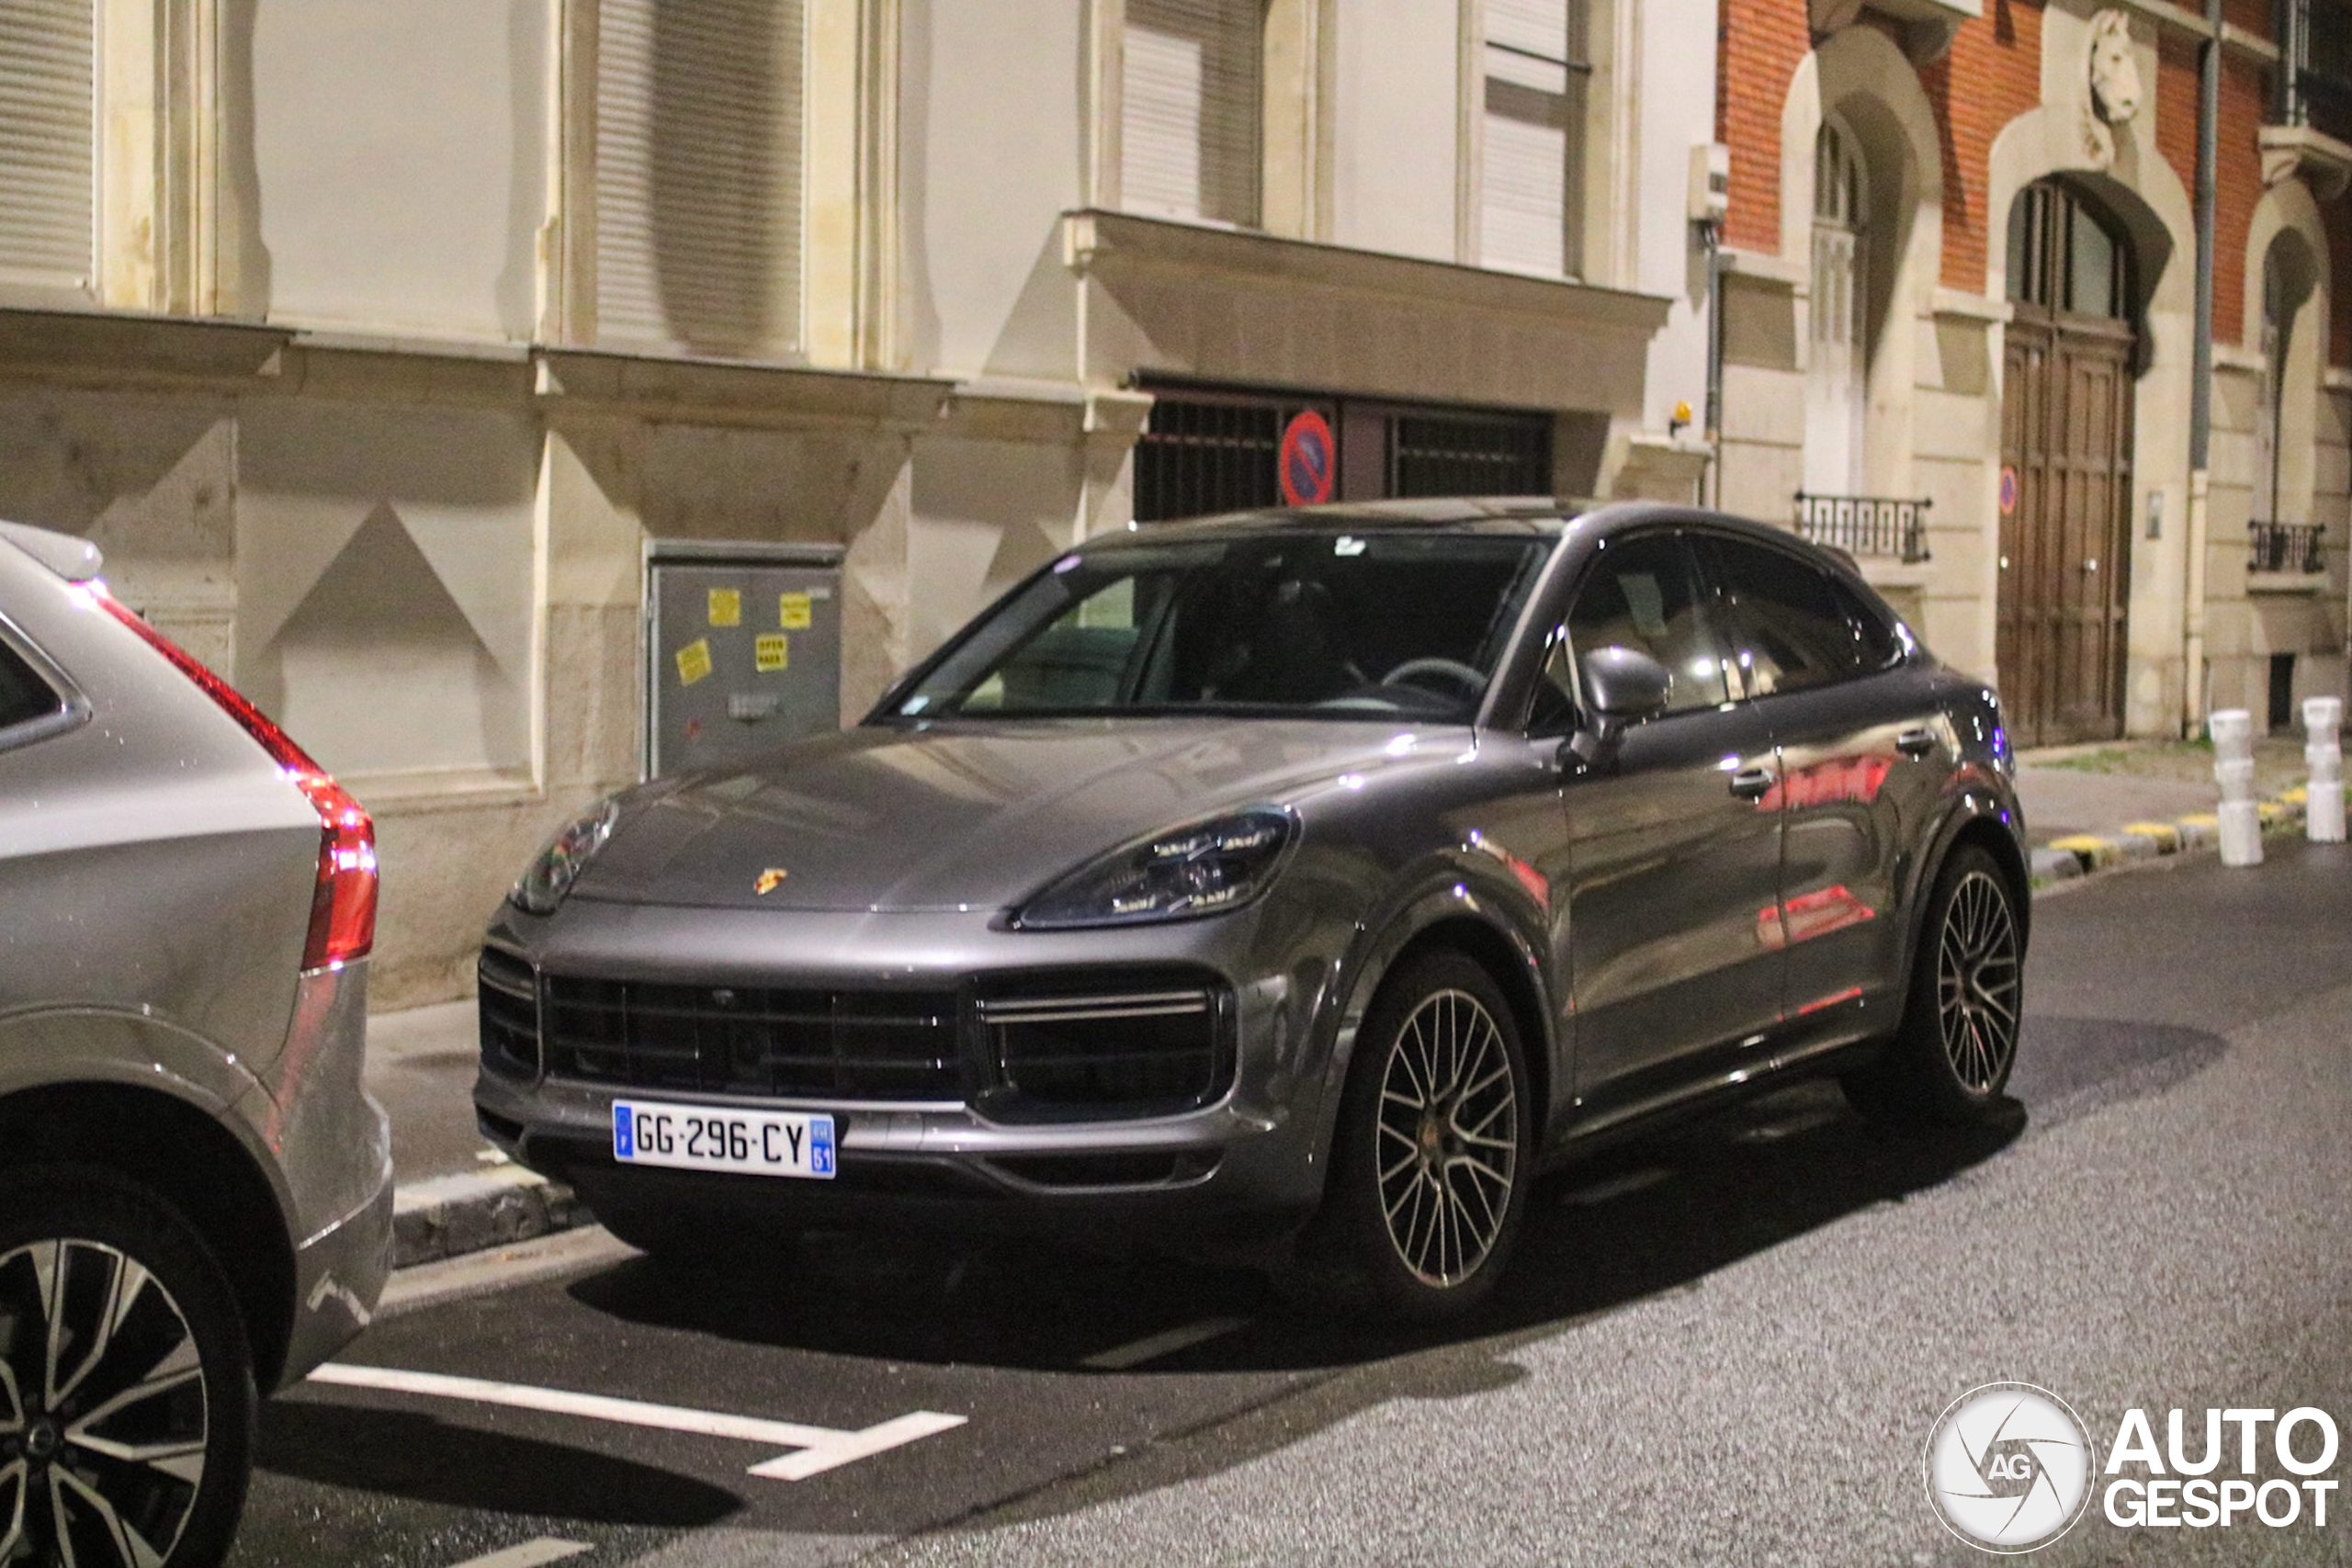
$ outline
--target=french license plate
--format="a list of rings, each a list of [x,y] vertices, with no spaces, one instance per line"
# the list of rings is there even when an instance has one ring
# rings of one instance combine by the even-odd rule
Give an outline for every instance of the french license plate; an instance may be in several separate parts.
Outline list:
[[[619,1162],[719,1172],[826,1179],[836,1176],[835,1119],[829,1114],[759,1111],[616,1100],[612,1108],[615,1158]]]

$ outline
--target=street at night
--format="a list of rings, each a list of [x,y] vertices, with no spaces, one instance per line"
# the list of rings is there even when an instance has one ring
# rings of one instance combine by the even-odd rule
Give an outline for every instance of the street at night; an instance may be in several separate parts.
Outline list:
[[[1926,1508],[1917,1458],[1938,1412],[1962,1391],[1994,1380],[2036,1382],[2071,1402],[2103,1450],[2126,1407],[2231,1406],[2342,1407],[2352,1386],[2351,1145],[2352,854],[2279,840],[2259,870],[2168,860],[2038,897],[2013,1109],[1992,1127],[1902,1141],[1868,1129],[1826,1085],[1797,1089],[1651,1139],[1545,1185],[1510,1280],[1472,1324],[1412,1337],[1329,1327],[1291,1313],[1251,1277],[1042,1250],[813,1238],[789,1261],[746,1259],[740,1278],[673,1281],[628,1254],[599,1254],[571,1274],[404,1311],[372,1328],[339,1359],[842,1430],[931,1410],[965,1423],[797,1482],[747,1474],[790,1448],[581,1416],[312,1383],[268,1407],[240,1564],[379,1563],[436,1568],[534,1540],[583,1543],[582,1563],[1483,1562],[1961,1562],[1976,1559]],[[2120,1533],[2094,1505],[2052,1562],[2337,1562],[2350,1556],[2341,1525]]]

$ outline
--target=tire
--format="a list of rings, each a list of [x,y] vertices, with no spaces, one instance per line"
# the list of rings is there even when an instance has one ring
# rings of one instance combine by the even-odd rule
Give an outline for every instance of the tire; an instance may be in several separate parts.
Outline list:
[[[214,1568],[227,1554],[246,1497],[258,1404],[249,1337],[225,1272],[202,1236],[161,1198],[98,1168],[50,1166],[0,1177],[0,1562],[51,1568],[70,1560],[85,1568],[159,1561],[172,1568]],[[54,1384],[46,1369],[58,1328],[70,1335]]]
[[[1842,1079],[1849,1101],[1868,1117],[1897,1125],[1964,1125],[1985,1121],[1999,1108],[2015,1059],[2021,1020],[2023,942],[2011,885],[1988,852],[1970,843],[1955,850],[1939,872],[1922,928],[1902,1021],[1877,1061]]]
[[[1447,950],[1411,960],[1385,982],[1360,1032],[1342,1098],[1323,1209],[1303,1240],[1284,1286],[1324,1304],[1399,1321],[1430,1323],[1459,1316],[1487,1298],[1505,1267],[1523,1221],[1532,1170],[1533,1116],[1530,1076],[1512,1011],[1489,974],[1468,957]]]

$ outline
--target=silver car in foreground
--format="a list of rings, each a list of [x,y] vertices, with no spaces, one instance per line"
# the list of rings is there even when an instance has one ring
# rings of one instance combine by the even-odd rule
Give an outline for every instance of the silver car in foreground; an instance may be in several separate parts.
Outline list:
[[[1838,1073],[1867,1111],[1898,1122],[1979,1118],[1999,1103],[2017,1044],[2028,904],[2010,761],[1993,693],[1936,663],[1847,564],[1777,531],[1713,514],[1629,503],[1584,512],[1547,502],[1410,502],[1244,515],[1089,541],[1010,592],[847,731],[622,793],[555,837],[492,925],[481,964],[481,1124],[528,1165],[571,1179],[615,1232],[657,1254],[738,1259],[756,1232],[854,1226],[1043,1227],[1258,1259],[1323,1297],[1409,1318],[1458,1312],[1492,1288],[1540,1171],[1666,1117],[1809,1073]]]
[[[367,966],[377,891],[368,815],[267,719],[107,593],[94,549],[81,540],[0,524],[0,1564],[210,1565],[225,1554],[244,1500],[259,1394],[304,1375],[366,1325],[386,1278],[392,1198],[388,1123],[361,1087]]]

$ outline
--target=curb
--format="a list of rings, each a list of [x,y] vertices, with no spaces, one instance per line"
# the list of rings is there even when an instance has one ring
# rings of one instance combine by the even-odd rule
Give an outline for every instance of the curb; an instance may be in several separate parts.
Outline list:
[[[509,1163],[482,1171],[436,1177],[395,1190],[392,1267],[398,1269],[508,1245],[592,1224],[593,1217],[568,1187]]]
[[[2168,821],[2132,822],[2111,833],[2070,835],[2030,852],[2030,882],[2035,889],[2139,861],[2214,847],[2219,841],[2218,818],[2212,813],[2196,813]],[[2303,819],[2308,786],[2299,785],[2258,803],[2258,813],[2265,833],[2287,830]]]

